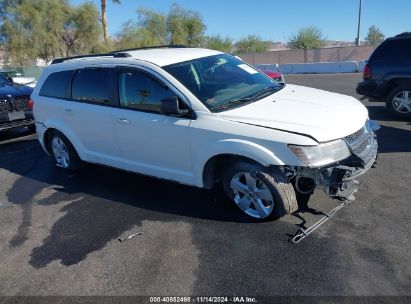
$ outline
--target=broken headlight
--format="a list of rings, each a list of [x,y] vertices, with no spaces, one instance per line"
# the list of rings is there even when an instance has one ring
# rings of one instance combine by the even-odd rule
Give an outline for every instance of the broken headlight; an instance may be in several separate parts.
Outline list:
[[[288,145],[288,148],[304,163],[308,166],[317,167],[322,166],[336,162],[344,159],[350,156],[351,153],[347,145],[342,139],[334,141],[313,146]]]

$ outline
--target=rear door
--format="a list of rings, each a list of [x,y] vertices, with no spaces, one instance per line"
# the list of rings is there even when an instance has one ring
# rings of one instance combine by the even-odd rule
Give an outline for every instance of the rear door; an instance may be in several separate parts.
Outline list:
[[[115,72],[114,68],[88,68],[80,69],[75,71],[71,82],[70,93],[70,100],[63,100],[61,106],[61,112],[64,122],[79,140],[89,161],[113,166],[117,166],[121,160],[120,153],[113,128],[112,121],[112,113],[114,108],[113,85],[113,81]]]
[[[193,182],[191,168],[191,156],[189,142],[189,127],[191,122],[190,118],[166,116],[160,113],[160,100],[169,97],[177,95],[174,91],[166,86],[154,76],[143,70],[125,67],[119,67],[116,72],[117,76],[116,83],[117,87],[119,108],[115,109],[113,120],[114,126],[126,169],[146,174],[189,184]]]

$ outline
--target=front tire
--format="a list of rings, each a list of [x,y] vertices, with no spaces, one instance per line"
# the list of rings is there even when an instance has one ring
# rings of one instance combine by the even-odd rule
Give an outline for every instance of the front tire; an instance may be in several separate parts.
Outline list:
[[[277,169],[268,169],[258,164],[245,161],[234,161],[228,165],[223,175],[223,184],[225,192],[244,213],[253,218],[262,220],[272,218],[279,218],[285,215],[296,211],[298,207],[295,192],[292,185],[284,173]]]
[[[70,171],[74,171],[80,169],[82,165],[82,162],[77,153],[74,147],[68,139],[61,132],[57,131],[53,131],[49,137],[49,151],[56,163],[56,165]]]
[[[399,86],[395,88],[389,93],[387,97],[386,104],[387,109],[390,113],[398,116],[407,117],[411,117],[411,86],[409,85]]]

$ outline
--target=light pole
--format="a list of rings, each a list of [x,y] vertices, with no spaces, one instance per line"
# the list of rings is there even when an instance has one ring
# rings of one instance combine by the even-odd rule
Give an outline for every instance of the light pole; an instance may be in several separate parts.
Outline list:
[[[356,45],[359,46],[360,44],[360,32],[361,18],[362,2],[362,0],[359,1],[359,6],[358,23],[357,36],[356,41]]]

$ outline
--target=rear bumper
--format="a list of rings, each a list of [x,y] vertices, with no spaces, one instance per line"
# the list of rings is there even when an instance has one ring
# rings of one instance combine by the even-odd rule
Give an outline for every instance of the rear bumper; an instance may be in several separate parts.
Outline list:
[[[3,131],[15,128],[31,126],[32,125],[34,125],[34,120],[32,119],[25,119],[23,120],[19,120],[15,121],[7,122],[0,123],[0,131]]]
[[[39,122],[35,122],[36,126],[36,131],[38,138],[39,143],[40,143],[43,148],[44,151],[48,154],[49,154],[49,152],[46,146],[45,135],[47,129],[45,125]]]
[[[363,95],[370,98],[370,101],[377,101],[384,100],[384,96],[380,93],[380,87],[375,81],[369,80],[365,80],[359,83],[358,84],[356,90],[357,94]]]

